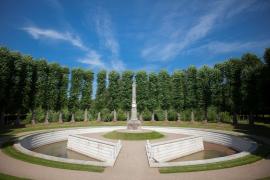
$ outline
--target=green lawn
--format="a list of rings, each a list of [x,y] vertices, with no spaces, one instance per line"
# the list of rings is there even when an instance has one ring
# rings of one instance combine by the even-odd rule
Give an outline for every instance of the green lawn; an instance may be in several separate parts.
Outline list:
[[[239,166],[252,163],[262,159],[263,158],[267,157],[268,154],[269,156],[270,151],[269,147],[268,147],[265,145],[260,145],[254,154],[253,154],[240,158],[223,162],[213,163],[198,165],[178,166],[173,167],[169,167],[159,168],[159,172],[162,173],[175,173],[186,172],[203,171],[228,168]]]
[[[82,165],[78,164],[66,163],[56,161],[48,160],[31,156],[24,154],[16,150],[12,145],[13,144],[12,142],[8,142],[8,143],[3,144],[2,149],[3,152],[8,155],[17,159],[27,162],[40,165],[52,167],[57,168],[75,170],[85,171],[98,172],[102,172],[104,171],[104,167],[88,165]]]
[[[164,135],[155,131],[150,132],[138,133],[129,133],[123,132],[114,131],[107,133],[103,135],[105,138],[112,139],[130,140],[139,140],[156,139],[163,138],[164,136]]]
[[[5,174],[0,173],[0,179],[3,180],[27,180],[29,179],[18,177],[17,177]]]

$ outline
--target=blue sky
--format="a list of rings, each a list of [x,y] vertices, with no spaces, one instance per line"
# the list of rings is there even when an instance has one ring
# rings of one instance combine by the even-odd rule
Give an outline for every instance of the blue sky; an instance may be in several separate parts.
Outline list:
[[[89,0],[78,1],[74,0],[2,0],[0,8],[0,45],[5,46],[13,50],[17,50],[25,54],[29,54],[36,58],[44,58],[52,62],[56,62],[69,67],[76,67],[89,68],[95,71],[102,69],[113,70],[135,70],[157,71],[161,69],[166,69],[171,72],[175,69],[181,69],[193,65],[199,67],[205,64],[212,65],[232,57],[239,57],[246,52],[252,52],[262,57],[264,49],[270,46],[270,0],[226,0],[222,1],[214,0],[210,1],[204,0],[171,0],[167,1],[163,0],[109,1],[99,0],[95,1]]]

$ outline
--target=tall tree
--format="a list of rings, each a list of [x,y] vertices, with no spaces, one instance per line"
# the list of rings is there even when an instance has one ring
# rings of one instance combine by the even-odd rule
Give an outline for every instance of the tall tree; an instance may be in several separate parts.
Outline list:
[[[82,107],[84,110],[84,121],[88,121],[88,110],[91,106],[92,102],[92,96],[93,90],[92,86],[94,77],[94,73],[92,71],[88,70],[83,72],[83,79],[82,92],[82,96],[81,101]]]
[[[24,114],[24,110],[29,108],[28,107],[29,103],[28,104],[29,99],[28,96],[30,89],[31,76],[29,74],[31,73],[29,64],[30,66],[31,57],[27,56],[23,56],[18,53],[17,53],[12,57],[16,59],[14,64],[15,66],[14,72],[15,78],[15,84],[13,94],[13,98],[12,98],[14,105],[13,107],[16,112],[17,115],[16,124],[20,124],[20,117],[23,112]]]
[[[131,71],[124,71],[122,74],[120,85],[120,97],[119,95],[120,101],[120,105],[121,109],[122,109],[127,112],[130,111],[131,107],[132,91],[132,82],[134,73]]]
[[[120,79],[120,75],[119,73],[115,71],[110,71],[108,79],[109,79],[108,92],[108,106],[111,111],[114,111],[118,109],[120,101],[119,97],[120,85],[119,87]],[[115,118],[114,120],[116,120]]]
[[[149,92],[147,100],[147,104],[149,111],[153,112],[152,113],[151,120],[154,121],[155,119],[154,110],[155,110],[159,107],[158,96],[159,96],[158,89],[159,88],[158,83],[158,77],[156,73],[152,72],[149,74],[148,83],[148,88]]]
[[[169,120],[168,119],[168,109],[170,108],[171,104],[171,78],[167,71],[165,70],[161,70],[158,75],[159,89],[159,100],[161,109],[164,110],[165,121]]]
[[[177,70],[172,75],[172,104],[173,108],[177,111],[178,115],[178,119],[180,122],[180,113],[184,108],[185,99],[184,95],[185,89],[185,77],[183,71]]]
[[[12,61],[10,59],[10,52],[7,48],[1,47],[0,50],[0,103],[0,110],[1,114],[0,125],[3,125],[4,123],[5,113],[7,109],[9,95],[10,87],[10,83],[14,83],[10,81],[9,82],[10,76],[13,72],[10,72],[13,70],[9,67],[12,63]]]
[[[212,96],[211,87],[211,77],[212,73],[210,68],[207,66],[203,66],[203,67],[199,69],[197,77],[198,79],[198,92],[198,97],[199,101],[198,103],[201,109],[202,108],[204,112],[204,120],[207,121],[208,119],[208,107],[210,106],[211,102],[211,94]]]
[[[192,110],[192,114],[191,117],[194,117],[194,112],[193,112],[198,106],[198,101],[197,84],[197,70],[194,66],[190,66],[185,72],[186,80],[186,89],[187,95],[186,99],[187,103],[187,107]],[[191,118],[192,121],[195,121],[193,120],[195,119]]]
[[[227,78],[229,86],[230,86],[230,90],[231,98],[230,96],[231,102],[231,110],[233,114],[233,123],[234,125],[238,124],[237,115],[239,113],[241,105],[241,92],[239,88],[241,87],[241,80],[242,62],[238,59],[231,59],[226,63],[227,65],[227,71],[228,73],[226,78]]]
[[[224,86],[223,80],[222,73],[218,68],[214,67],[212,70],[211,77],[211,95],[212,93],[211,99],[212,105],[216,107],[217,109],[218,117],[218,121],[220,121],[220,114],[223,104],[223,84]]]
[[[143,110],[147,108],[148,89],[147,84],[147,73],[144,71],[138,71],[136,74],[136,89],[137,93],[136,94],[136,98],[138,110],[141,114],[143,111]]]
[[[75,122],[75,113],[79,108],[80,103],[81,91],[83,75],[83,71],[80,69],[72,69],[71,84],[70,90],[69,105],[69,109],[72,115],[71,122]]]
[[[36,109],[38,101],[37,93],[38,87],[37,83],[38,77],[38,62],[36,61],[32,61],[30,65],[31,65],[31,81],[29,95],[29,111],[30,111],[32,115],[31,122],[34,125],[36,122]]]
[[[249,113],[249,124],[252,125],[254,124],[254,117],[253,119],[254,114],[258,112],[258,110],[260,107],[261,103],[259,103],[261,93],[259,88],[261,85],[260,81],[261,81],[260,75],[262,70],[262,63],[259,58],[255,55],[250,53],[247,53],[242,56],[241,60],[243,64],[242,68],[241,77],[241,89],[242,105],[243,111],[245,111],[248,115]]]
[[[59,114],[58,122],[62,123],[63,121],[63,112],[62,112],[65,107],[67,107],[68,101],[67,95],[68,90],[68,86],[69,78],[68,80],[69,73],[69,69],[65,67],[60,67],[60,65],[57,69],[56,75],[57,81],[57,95],[55,105],[55,109]]]
[[[100,111],[104,108],[106,107],[106,74],[107,74],[105,70],[102,70],[98,72],[97,77],[97,88],[95,102],[95,106],[98,112],[99,112],[99,116],[98,117],[100,117]],[[100,120],[99,118],[97,119]]]

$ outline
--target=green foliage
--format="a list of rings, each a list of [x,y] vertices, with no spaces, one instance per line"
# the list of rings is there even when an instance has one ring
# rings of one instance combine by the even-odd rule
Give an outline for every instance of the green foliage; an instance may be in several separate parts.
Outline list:
[[[198,90],[197,85],[198,87],[197,80],[197,70],[194,66],[190,66],[185,72],[186,82],[186,90],[187,94],[186,98],[187,106],[186,104],[187,108],[189,108],[196,109],[198,106]]]
[[[172,76],[172,101],[173,107],[175,110],[180,111],[184,109],[185,105],[186,98],[185,93],[185,77],[183,72],[181,71],[175,71]]]
[[[89,109],[91,107],[92,99],[92,94],[93,90],[92,87],[94,76],[93,72],[89,70],[83,72],[83,78],[81,94],[82,94],[81,101],[81,105],[82,109]]]
[[[95,108],[99,111],[103,108],[105,108],[107,103],[106,100],[106,74],[107,74],[105,70],[102,70],[98,72],[97,77],[97,88],[96,95]]]
[[[120,108],[117,112],[117,120],[122,121],[126,121],[127,117],[126,112],[121,109]]]
[[[165,70],[161,70],[158,75],[159,88],[158,93],[159,91],[159,97],[158,97],[160,104],[161,109],[166,110],[168,110],[170,108],[171,104],[171,78],[167,71]]]
[[[70,95],[69,102],[68,107],[69,105],[69,109],[73,114],[79,107],[79,103],[81,92],[83,80],[83,71],[80,69],[73,69],[72,72],[71,84],[70,91]]]
[[[146,108],[147,108],[148,91],[147,74],[145,71],[138,71],[136,74],[136,94],[137,108],[139,112],[141,112]]]
[[[113,115],[111,111],[109,109],[105,108],[101,110],[101,120],[106,122],[111,121],[112,121],[113,117]]]
[[[177,112],[175,110],[171,109],[168,111],[168,120],[171,121],[176,121],[177,119]]]
[[[152,114],[148,109],[144,109],[144,111],[142,113],[142,117],[144,121],[150,121],[151,119]]]
[[[207,110],[209,106],[211,103],[211,94],[212,96],[211,87],[212,83],[211,81],[212,77],[212,73],[211,69],[207,66],[203,66],[198,72],[197,79],[198,80],[197,84],[198,90],[197,88],[198,94],[198,99],[199,99],[198,103],[199,107],[203,109],[204,113],[204,119],[207,120],[208,118]]]
[[[112,111],[118,109],[118,108],[120,105],[119,91],[120,87],[120,77],[119,73],[115,71],[111,71],[109,74],[109,78],[108,93],[108,108]]]
[[[214,122],[212,121],[217,121],[218,111],[217,113],[217,108],[214,106],[210,106],[211,107],[208,107],[207,111],[208,115],[208,119],[206,120],[211,121]]]
[[[231,118],[232,119],[229,112],[220,112],[220,120],[223,122],[231,122]]]
[[[155,120],[159,121],[163,121],[164,119],[164,110],[160,109],[158,109],[154,111],[155,113]]]
[[[183,121],[190,121],[191,119],[191,109],[185,109],[185,110],[181,112],[181,117]]]
[[[144,120],[150,119],[150,112],[155,111],[156,120],[164,120],[164,111],[168,110],[168,119],[173,120],[177,119],[174,112],[180,112],[183,120],[190,120],[191,110],[193,111],[197,121],[204,120],[214,121],[224,115],[228,120],[232,114],[235,125],[239,115],[253,117],[253,115],[266,114],[270,111],[269,94],[270,72],[269,63],[270,51],[268,47],[264,54],[265,65],[256,55],[249,53],[244,54],[240,59],[234,58],[224,62],[217,64],[212,68],[205,66],[197,70],[193,65],[185,70],[177,70],[173,72],[171,76],[167,71],[162,70],[157,74],[151,71],[148,76],[145,71],[140,71],[136,73],[137,88],[137,103],[138,111],[142,113]],[[111,121],[113,116],[111,111],[118,110],[118,120],[126,120],[126,112],[131,110],[131,97],[133,77],[134,75],[132,71],[125,71],[121,74],[116,71],[109,72],[108,79],[106,71],[100,71],[97,75],[97,86],[96,97],[92,100],[94,75],[91,70],[73,69],[71,75],[68,68],[63,67],[55,63],[47,63],[45,59],[35,60],[30,56],[23,55],[17,52],[10,51],[6,48],[0,47],[0,101],[1,125],[3,122],[5,115],[17,115],[18,117],[27,114],[26,121],[30,122],[33,117],[38,122],[42,122],[45,114],[49,111],[50,121],[58,121],[59,113],[62,112],[64,121],[70,120],[71,114],[76,113],[75,120],[82,120],[84,116],[84,110],[88,108],[88,117],[95,120],[99,111],[104,111],[102,118],[106,121]],[[230,112],[224,114],[219,112]]]
[[[158,108],[159,104],[158,98],[159,96],[158,87],[159,89],[158,82],[158,78],[156,73],[152,72],[149,74],[148,83],[148,87],[149,91],[147,101],[147,108],[151,111],[152,111]]]
[[[120,102],[120,108],[126,111],[130,111],[131,107],[132,91],[132,86],[133,72],[131,71],[124,71],[122,74],[120,82],[120,86],[119,91],[120,89],[120,94],[118,98],[119,98]]]
[[[75,111],[75,120],[78,121],[83,121],[84,119],[84,110],[81,110],[79,109]]]

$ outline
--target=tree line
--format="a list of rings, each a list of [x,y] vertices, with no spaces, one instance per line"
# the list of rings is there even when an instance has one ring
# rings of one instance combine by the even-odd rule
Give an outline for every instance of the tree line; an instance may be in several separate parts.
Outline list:
[[[94,71],[77,68],[70,69],[55,63],[49,63],[43,59],[34,59],[30,56],[1,47],[0,52],[0,100],[1,124],[6,123],[9,117],[16,117],[15,124],[20,124],[21,119],[33,124],[40,122],[48,123],[52,121],[69,121],[73,122],[78,121],[99,120],[108,121],[125,120],[129,119],[129,112],[131,108],[132,82],[136,77],[137,91],[137,104],[140,120],[161,120],[220,121],[231,120],[236,125],[240,114],[248,119],[250,124],[254,124],[254,116],[269,114],[270,110],[269,92],[270,78],[270,48],[265,49],[263,60],[254,54],[246,53],[240,58],[235,58],[216,64],[212,67],[204,66],[198,68],[191,66],[186,69],[173,71],[171,75],[165,70],[154,72],[139,71],[135,72],[127,70],[122,72],[100,70],[96,76],[96,87],[95,98],[93,93]]]

